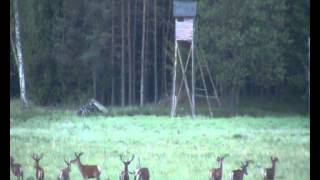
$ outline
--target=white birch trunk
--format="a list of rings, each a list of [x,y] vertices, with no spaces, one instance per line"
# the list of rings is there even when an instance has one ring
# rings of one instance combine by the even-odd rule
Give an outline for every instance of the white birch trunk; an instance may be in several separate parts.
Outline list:
[[[22,49],[21,45],[20,32],[20,25],[18,9],[18,5],[17,0],[15,0],[14,3],[14,10],[15,28],[15,40],[16,40],[15,44],[16,52],[16,56],[14,56],[18,59],[16,60],[18,67],[19,78],[20,92],[20,98],[22,110],[28,107],[28,103],[26,93],[25,79],[23,62]]]
[[[142,40],[141,57],[141,72],[140,89],[140,106],[143,106],[144,104],[144,58],[145,42],[145,27],[146,11],[146,0],[143,0],[143,19],[142,36]]]

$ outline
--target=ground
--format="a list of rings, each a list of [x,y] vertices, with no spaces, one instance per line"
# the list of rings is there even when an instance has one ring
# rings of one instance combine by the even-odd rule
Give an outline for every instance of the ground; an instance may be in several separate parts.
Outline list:
[[[249,165],[248,174],[244,179],[249,180],[262,179],[261,171],[263,167],[271,167],[270,155],[277,156],[279,160],[276,171],[276,179],[287,180],[310,180],[310,120],[308,116],[297,115],[291,116],[272,116],[260,117],[240,116],[225,118],[221,117],[217,118],[199,117],[195,119],[188,117],[181,117],[172,119],[168,116],[137,115],[133,116],[117,116],[111,117],[101,116],[79,117],[72,111],[47,108],[38,108],[31,113],[22,113],[15,107],[11,106],[10,123],[10,152],[23,167],[25,180],[35,175],[34,163],[31,157],[31,153],[44,153],[44,158],[39,162],[45,171],[45,179],[56,179],[60,169],[66,167],[63,158],[69,159],[74,158],[74,152],[84,152],[80,160],[85,164],[96,164],[102,167],[101,179],[118,179],[123,166],[119,157],[119,153],[134,153],[135,158],[129,166],[129,170],[133,172],[138,162],[136,158],[140,157],[141,165],[149,168],[151,179],[160,180],[197,180],[208,179],[209,175],[208,170],[213,167],[217,167],[216,157],[226,153],[230,155],[225,160],[223,175],[223,179],[228,179],[232,170],[240,167],[240,162],[249,159],[255,162]],[[73,164],[71,174],[71,179],[82,179],[78,167]],[[11,179],[14,179],[11,173]]]

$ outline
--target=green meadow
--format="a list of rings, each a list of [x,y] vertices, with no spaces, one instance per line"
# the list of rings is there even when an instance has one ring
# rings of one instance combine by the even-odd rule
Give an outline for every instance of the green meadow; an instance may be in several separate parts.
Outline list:
[[[212,118],[201,116],[193,119],[188,116],[173,118],[166,116],[143,115],[121,116],[109,116],[96,115],[85,117],[77,117],[74,111],[49,107],[35,107],[26,112],[21,112],[17,102],[10,102],[10,154],[15,157],[16,161],[22,164],[24,171],[24,179],[35,179],[34,162],[31,157],[32,153],[45,154],[39,163],[45,169],[45,179],[57,179],[60,169],[66,167],[63,159],[74,159],[74,152],[84,152],[81,158],[82,164],[96,164],[102,167],[101,180],[107,179],[114,180],[118,179],[123,166],[118,155],[122,153],[127,155],[134,154],[135,158],[129,166],[129,171],[134,171],[138,163],[137,158],[140,157],[141,165],[149,168],[151,179],[158,180],[199,180],[208,179],[208,169],[219,166],[216,161],[217,156],[228,153],[230,155],[225,158],[223,179],[229,179],[231,170],[240,168],[240,162],[253,159],[254,163],[249,165],[246,180],[255,180],[262,179],[262,168],[271,166],[270,156],[277,156],[279,160],[276,169],[276,179],[283,180],[310,180],[310,120],[308,116],[300,115],[254,117],[250,116],[220,117]],[[76,165],[71,165],[71,179],[83,179]],[[10,179],[15,179],[10,172]]]

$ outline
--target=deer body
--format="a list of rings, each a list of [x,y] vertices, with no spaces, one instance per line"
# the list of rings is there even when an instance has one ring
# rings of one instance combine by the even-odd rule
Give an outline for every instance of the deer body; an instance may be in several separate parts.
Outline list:
[[[124,161],[122,155],[120,155],[120,159],[124,165],[124,170],[120,173],[119,180],[129,180],[129,175],[128,166],[134,158],[134,156],[132,156],[131,160],[127,161]]]
[[[21,180],[23,180],[23,170],[21,165],[17,163],[14,162],[14,158],[10,156],[10,167],[11,171],[13,174],[13,175],[17,177],[17,180],[20,180],[21,177]]]
[[[32,158],[33,158],[35,162],[36,176],[36,180],[44,180],[44,172],[43,168],[39,165],[39,162],[43,156],[41,153],[40,157],[34,154],[33,153]]]
[[[139,168],[135,174],[134,180],[149,180],[149,176],[150,177],[148,168]]]
[[[235,170],[231,171],[233,172],[233,175],[232,180],[243,180],[244,172],[242,170],[238,169],[239,170]]]
[[[224,159],[227,155],[225,155],[221,157],[219,156],[218,156],[217,160],[219,164],[219,168],[213,168],[209,170],[209,180],[221,180],[222,178],[223,167],[223,163]]]
[[[71,171],[71,161],[67,162],[69,161],[64,160],[67,165],[67,167],[61,170],[59,175],[58,180],[70,180],[70,178],[69,174]]]
[[[245,164],[241,162],[241,169],[233,170],[232,173],[232,180],[243,180],[244,175],[245,175],[249,174],[247,172],[247,168],[249,164],[249,163],[251,160],[248,161],[247,160]]]
[[[278,160],[278,158],[276,157],[271,157],[272,166],[271,168],[267,168],[265,169],[265,173],[264,180],[274,180],[275,176],[275,169],[276,163]]]
[[[80,156],[83,154],[82,152],[78,154],[76,153],[75,152],[76,159],[72,160],[71,163],[77,163],[77,164],[82,175],[84,179],[95,178],[98,180],[100,179],[101,169],[99,166],[95,165],[83,165],[80,160]]]

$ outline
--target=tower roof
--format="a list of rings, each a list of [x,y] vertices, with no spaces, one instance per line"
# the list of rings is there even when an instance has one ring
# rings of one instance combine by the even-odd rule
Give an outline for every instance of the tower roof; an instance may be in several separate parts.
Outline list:
[[[174,1],[173,16],[176,17],[195,17],[196,15],[196,2],[190,1],[182,1],[176,0]]]

